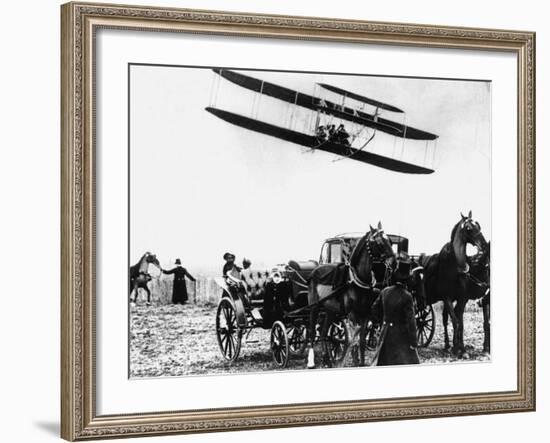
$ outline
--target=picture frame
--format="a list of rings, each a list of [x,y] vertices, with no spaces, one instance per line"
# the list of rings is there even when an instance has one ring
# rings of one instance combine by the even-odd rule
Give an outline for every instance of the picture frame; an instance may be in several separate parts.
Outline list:
[[[62,84],[61,171],[61,436],[70,441],[102,438],[177,434],[406,419],[530,411],[535,410],[535,57],[535,34],[531,32],[320,18],[263,15],[257,14],[71,2],[61,6],[61,80]],[[99,242],[96,230],[96,187],[100,178],[96,166],[96,34],[101,28],[126,32],[141,32],[271,39],[287,41],[306,41],[418,48],[438,50],[468,50],[513,54],[517,59],[517,243],[514,247],[517,257],[517,386],[514,390],[374,399],[330,401],[267,405],[140,412],[129,410],[114,414],[98,414],[96,355],[97,345],[96,254]]]

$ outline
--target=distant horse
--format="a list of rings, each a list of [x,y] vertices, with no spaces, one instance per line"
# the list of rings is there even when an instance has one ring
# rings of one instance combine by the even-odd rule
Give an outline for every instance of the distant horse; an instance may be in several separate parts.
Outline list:
[[[463,334],[464,329],[463,316],[465,307],[469,299],[468,294],[471,280],[470,275],[470,267],[466,253],[466,245],[470,244],[477,247],[479,251],[486,251],[488,244],[482,234],[480,224],[472,219],[472,212],[470,211],[467,217],[461,214],[461,220],[453,227],[450,242],[445,244],[440,252],[425,258],[422,264],[424,268],[424,282],[427,301],[431,305],[442,300],[444,305],[445,349],[449,349],[449,342],[446,324],[448,320],[445,318],[450,315],[453,326],[453,343],[452,352],[461,358],[465,351]]]
[[[130,295],[130,300],[132,303],[132,293],[134,293],[134,303],[137,301],[138,289],[141,288],[145,290],[147,294],[147,304],[151,305],[151,293],[148,287],[148,283],[152,278],[148,271],[149,264],[155,265],[159,270],[161,269],[160,264],[156,256],[156,255],[146,252],[135,265],[131,266],[129,275],[130,279],[129,285]]]
[[[374,262],[384,262],[389,268],[395,256],[390,240],[383,230],[380,222],[376,229],[371,226],[369,231],[358,241],[350,256],[349,267],[336,264],[327,264],[319,266],[311,273],[308,290],[308,302],[311,307],[310,322],[308,332],[309,350],[307,367],[311,368],[315,367],[315,361],[313,347],[316,334],[316,328],[321,308],[325,314],[320,333],[321,344],[326,342],[329,325],[339,316],[347,316],[359,325],[359,339],[360,365],[365,364],[366,335],[367,324],[370,314],[371,307],[379,292],[375,287],[376,282],[372,271]],[[330,282],[334,282],[334,274],[342,271],[346,273],[339,285],[335,288]],[[327,360],[327,346],[323,346],[323,360]]]

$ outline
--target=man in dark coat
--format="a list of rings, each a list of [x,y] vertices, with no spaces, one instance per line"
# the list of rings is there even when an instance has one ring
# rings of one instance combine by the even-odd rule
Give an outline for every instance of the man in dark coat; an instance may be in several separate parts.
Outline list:
[[[196,279],[182,266],[179,257],[175,262],[175,267],[170,270],[166,270],[162,269],[163,274],[174,274],[173,288],[172,301],[175,304],[185,304],[188,299],[186,283],[185,278],[188,278],[195,283]]]
[[[411,266],[410,261],[403,260],[398,263],[393,275],[394,285],[383,289],[374,303],[372,308],[375,319],[381,321],[382,327],[380,341],[372,365],[384,366],[408,364],[419,364],[419,359],[417,351],[417,335],[413,299],[412,295],[406,288],[405,283],[410,277]]]

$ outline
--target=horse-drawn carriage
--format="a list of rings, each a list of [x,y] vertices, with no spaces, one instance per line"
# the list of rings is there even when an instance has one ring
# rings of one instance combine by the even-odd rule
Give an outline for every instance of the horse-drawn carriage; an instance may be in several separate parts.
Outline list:
[[[285,265],[280,265],[269,271],[258,271],[244,270],[239,275],[216,279],[223,292],[216,314],[216,329],[219,347],[224,358],[232,363],[239,357],[243,339],[247,341],[252,329],[271,329],[270,344],[274,362],[278,367],[283,368],[287,366],[290,355],[302,355],[306,347],[311,310],[314,306],[308,304],[308,282],[313,271],[320,265],[333,265],[342,269],[342,276],[347,279],[351,255],[364,234],[341,234],[327,239],[322,246],[319,262],[313,260],[302,262],[290,261]],[[332,365],[341,363],[345,357],[350,341],[347,323],[344,315],[331,315],[325,335],[319,332],[327,314],[321,309],[316,324],[314,341],[320,342]],[[433,308],[422,301],[414,283],[415,275],[411,275],[411,288],[415,300],[419,346],[427,346],[433,338],[435,318]],[[372,268],[374,288],[381,289],[390,283],[391,269],[384,260],[373,260]],[[395,255],[408,251],[408,238],[389,234],[387,238]],[[377,342],[379,327],[369,321],[366,338],[367,348],[374,348]]]
[[[286,265],[280,265],[269,271],[242,271],[238,277],[229,277],[215,279],[223,292],[217,309],[216,320],[216,328],[218,343],[222,354],[225,359],[232,362],[238,358],[243,340],[247,342],[251,332],[255,329],[270,330],[270,346],[274,363],[279,368],[286,368],[290,355],[303,355],[306,347],[307,329],[310,317],[310,307],[308,306],[307,283],[308,276],[319,263],[313,261],[299,262],[291,261]],[[323,343],[334,365],[344,360],[349,342],[348,328],[342,317],[330,323],[328,337]],[[318,332],[315,340],[320,340]]]

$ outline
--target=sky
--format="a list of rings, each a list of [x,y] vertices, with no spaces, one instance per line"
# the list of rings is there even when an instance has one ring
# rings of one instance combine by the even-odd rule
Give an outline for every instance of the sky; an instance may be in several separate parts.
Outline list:
[[[318,259],[322,243],[327,238],[343,232],[363,232],[380,220],[386,232],[408,237],[410,253],[437,253],[449,239],[453,225],[471,209],[488,241],[491,236],[491,83],[483,81],[474,81],[257,71],[240,71],[248,75],[317,96],[321,93],[315,83],[328,83],[396,106],[404,110],[407,124],[439,135],[437,142],[406,140],[378,132],[366,150],[436,169],[431,175],[409,175],[386,170],[348,159],[336,161],[335,155],[318,151],[311,152],[300,146],[229,124],[205,111],[205,107],[212,106],[303,132],[311,128],[311,112],[241,88],[203,68],[133,65],[130,71],[130,258],[136,262],[145,251],[156,253],[165,268],[178,257],[191,272],[207,274],[222,268],[224,251],[234,252],[239,262],[244,257],[251,259],[255,268],[265,268],[291,260]],[[386,112],[383,117],[402,122],[404,115]],[[323,97],[335,101],[337,96],[323,92]],[[353,125],[347,124],[348,131],[354,131]],[[346,105],[359,105],[350,100]]]

